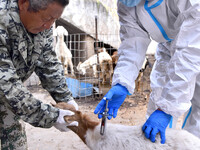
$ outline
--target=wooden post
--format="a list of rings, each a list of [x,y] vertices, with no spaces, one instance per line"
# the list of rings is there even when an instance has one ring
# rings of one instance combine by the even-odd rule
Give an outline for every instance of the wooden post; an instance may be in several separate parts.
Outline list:
[[[94,50],[95,48],[95,53],[97,56],[97,66],[98,78],[98,82],[99,94],[103,93],[102,92],[101,90],[101,86],[100,83],[101,85],[100,78],[100,67],[99,60],[98,45],[98,25],[97,16],[95,16],[95,32],[96,38],[95,39],[95,43]]]

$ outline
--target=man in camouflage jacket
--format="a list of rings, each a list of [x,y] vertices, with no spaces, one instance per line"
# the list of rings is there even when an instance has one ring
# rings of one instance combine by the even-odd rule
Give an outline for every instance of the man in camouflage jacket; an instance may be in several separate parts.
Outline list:
[[[1,143],[0,149],[4,150],[27,149],[26,138],[24,130],[19,122],[20,119],[36,127],[49,128],[56,124],[60,125],[66,128],[67,124],[63,124],[63,116],[73,114],[71,111],[58,109],[43,103],[32,95],[22,83],[35,71],[41,81],[42,86],[47,90],[56,102],[72,102],[76,107],[78,106],[74,100],[66,84],[65,78],[63,75],[63,69],[60,62],[58,60],[52,46],[53,41],[52,34],[52,30],[51,26],[55,21],[61,15],[64,8],[68,3],[68,0],[0,0],[0,139]]]

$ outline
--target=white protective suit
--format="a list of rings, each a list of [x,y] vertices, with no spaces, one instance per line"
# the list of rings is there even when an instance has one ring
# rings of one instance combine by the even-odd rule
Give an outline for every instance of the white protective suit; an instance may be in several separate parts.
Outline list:
[[[190,112],[186,116],[185,129],[200,137],[200,0],[143,0],[135,7],[127,7],[118,1],[118,11],[121,28],[120,27],[121,44],[119,50],[119,60],[113,76],[113,85],[119,83],[127,88],[130,93],[134,93],[135,84],[135,80],[145,58],[145,54],[151,38],[159,43],[156,53],[156,60],[151,75],[151,84],[152,92],[150,97],[147,115],[150,115],[155,109],[159,108],[168,114],[172,115],[175,120],[188,110]]]

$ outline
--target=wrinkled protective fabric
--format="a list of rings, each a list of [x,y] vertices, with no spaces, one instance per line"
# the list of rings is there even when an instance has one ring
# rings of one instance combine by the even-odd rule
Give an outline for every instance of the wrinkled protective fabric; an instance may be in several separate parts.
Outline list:
[[[158,44],[157,50],[155,56],[156,60],[154,64],[150,78],[151,80],[151,87],[152,91],[150,95],[150,98],[147,110],[146,118],[148,118],[158,107],[156,106],[156,102],[158,101],[161,96],[162,91],[164,86],[166,82],[166,66],[170,60],[171,56],[170,55],[170,51],[167,49],[168,43],[164,43],[166,44]],[[178,119],[177,117],[173,117],[172,128],[176,128],[176,124]],[[190,109],[188,108],[183,108],[186,109]],[[188,105],[187,107],[189,107]]]
[[[153,112],[143,126],[142,129],[145,134],[145,137],[149,139],[153,142],[155,142],[156,134],[159,133],[160,133],[161,139],[161,143],[164,144],[165,142],[165,132],[168,125],[171,119],[171,115],[169,115],[162,111],[158,110],[157,110]]]
[[[119,1],[128,7],[133,7],[137,5],[141,0],[119,0]]]
[[[156,61],[153,68],[151,76],[151,81],[152,93],[150,97],[150,101],[153,105],[151,110],[147,109],[152,113],[155,109],[159,108],[168,114],[172,115],[175,118],[177,118],[189,109],[191,105],[191,101],[195,88],[195,83],[200,72],[200,41],[199,43],[200,35],[200,2],[195,0],[164,0],[161,4],[151,9],[151,11],[154,16],[159,22],[165,31],[169,38],[173,39],[170,43],[165,39],[153,20],[144,7],[145,1],[141,1],[136,7],[128,7],[118,2],[118,11],[120,23],[121,24],[120,33],[122,43],[119,48],[119,60],[114,73],[112,86],[118,83],[126,87],[130,93],[134,92],[135,83],[134,82],[136,78],[144,60],[146,51],[150,41],[150,37],[157,42],[160,43],[156,53]],[[148,5],[149,7],[154,5],[158,0],[151,0]],[[196,129],[200,132],[199,128]]]
[[[118,110],[121,105],[124,101],[128,93],[128,90],[123,86],[119,84],[118,84],[114,86],[107,92],[107,93],[104,97],[99,103],[96,108],[94,112],[95,114],[99,113],[98,116],[99,119],[102,118],[102,114],[105,109],[106,105],[106,100],[109,100],[108,105],[108,112],[109,116],[107,117],[109,120],[113,117],[114,118],[116,118]]]
[[[200,111],[199,113],[200,105],[200,95],[199,97],[200,93],[200,75],[198,75],[196,80],[195,89],[194,95],[191,101],[192,105],[191,112],[187,111],[189,112],[185,113],[184,122],[185,120],[185,125],[183,129],[184,129],[195,135],[200,138]]]

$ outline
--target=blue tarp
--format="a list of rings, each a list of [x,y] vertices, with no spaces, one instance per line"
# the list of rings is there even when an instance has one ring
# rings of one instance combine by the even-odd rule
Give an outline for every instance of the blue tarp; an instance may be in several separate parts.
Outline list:
[[[69,90],[72,92],[72,96],[75,98],[83,97],[87,96],[91,96],[93,92],[93,85],[89,83],[79,81],[79,80],[67,77],[66,80]]]

